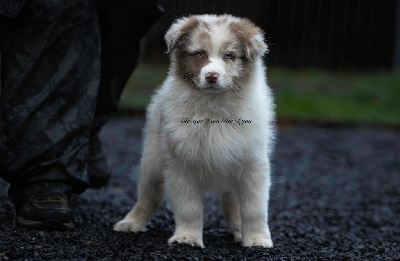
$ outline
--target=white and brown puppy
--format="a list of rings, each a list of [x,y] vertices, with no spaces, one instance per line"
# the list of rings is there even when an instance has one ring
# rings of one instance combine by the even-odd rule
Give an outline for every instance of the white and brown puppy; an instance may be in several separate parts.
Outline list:
[[[274,122],[273,99],[267,84],[262,58],[267,49],[261,30],[248,20],[227,15],[197,15],[178,19],[170,28],[165,36],[171,63],[168,77],[153,97],[147,113],[143,157],[141,163],[141,177],[137,203],[124,219],[115,224],[114,231],[143,231],[157,208],[162,201],[165,190],[172,204],[175,216],[176,227],[174,235],[169,239],[168,243],[178,242],[203,247],[203,211],[202,196],[204,192],[213,192],[221,199],[225,217],[234,235],[236,241],[241,241],[244,246],[258,246],[269,247],[273,246],[267,220],[270,182],[270,154],[273,140]]]

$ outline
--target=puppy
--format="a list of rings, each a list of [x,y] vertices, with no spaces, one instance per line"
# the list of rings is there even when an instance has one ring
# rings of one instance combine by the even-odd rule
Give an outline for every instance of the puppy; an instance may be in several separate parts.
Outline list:
[[[221,200],[225,218],[234,235],[235,241],[241,242],[245,246],[260,246],[268,248],[273,246],[267,221],[270,181],[270,156],[273,140],[274,124],[273,99],[267,84],[262,58],[267,49],[261,30],[248,20],[227,15],[196,15],[179,19],[170,27],[165,36],[171,63],[168,77],[153,97],[147,112],[143,156],[141,162],[141,178],[138,186],[138,201],[132,210],[120,221],[113,226],[115,231],[144,231],[148,222],[162,201],[165,190],[173,208],[176,226],[174,234],[167,242],[185,243],[203,248],[203,211],[202,196],[204,192],[214,192]]]

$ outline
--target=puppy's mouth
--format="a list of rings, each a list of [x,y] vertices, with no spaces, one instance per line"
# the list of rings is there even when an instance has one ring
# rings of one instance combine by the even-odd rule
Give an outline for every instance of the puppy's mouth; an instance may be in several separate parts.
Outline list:
[[[209,87],[199,88],[201,91],[208,93],[217,93],[224,92],[225,90],[224,88],[220,88],[212,86]]]
[[[218,84],[216,83],[208,83],[207,85],[203,86],[198,86],[198,89],[206,93],[218,93],[226,91],[226,88],[224,88]]]

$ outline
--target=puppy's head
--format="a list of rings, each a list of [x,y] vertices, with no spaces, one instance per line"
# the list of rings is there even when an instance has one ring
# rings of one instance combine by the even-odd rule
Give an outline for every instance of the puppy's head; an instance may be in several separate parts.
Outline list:
[[[217,93],[241,88],[241,83],[248,73],[251,66],[258,59],[268,50],[267,46],[264,41],[262,31],[250,21],[247,19],[234,17],[229,15],[197,15],[182,18],[175,21],[167,32],[165,38],[170,56],[171,60],[171,73],[177,77],[181,77],[193,87],[207,93]]]

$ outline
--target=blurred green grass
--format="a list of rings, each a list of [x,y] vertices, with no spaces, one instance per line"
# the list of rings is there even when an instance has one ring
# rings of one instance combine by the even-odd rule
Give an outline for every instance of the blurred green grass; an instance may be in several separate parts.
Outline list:
[[[273,90],[277,107],[276,107],[278,119],[284,121],[308,121],[350,123],[362,123],[400,125],[400,75],[384,71],[372,72],[330,72],[314,69],[308,69],[298,70],[270,67],[267,72],[269,84]],[[167,74],[168,64],[164,63],[149,63],[141,62],[129,80],[121,98],[120,108],[130,110],[144,110],[148,104],[155,88],[161,85]]]

